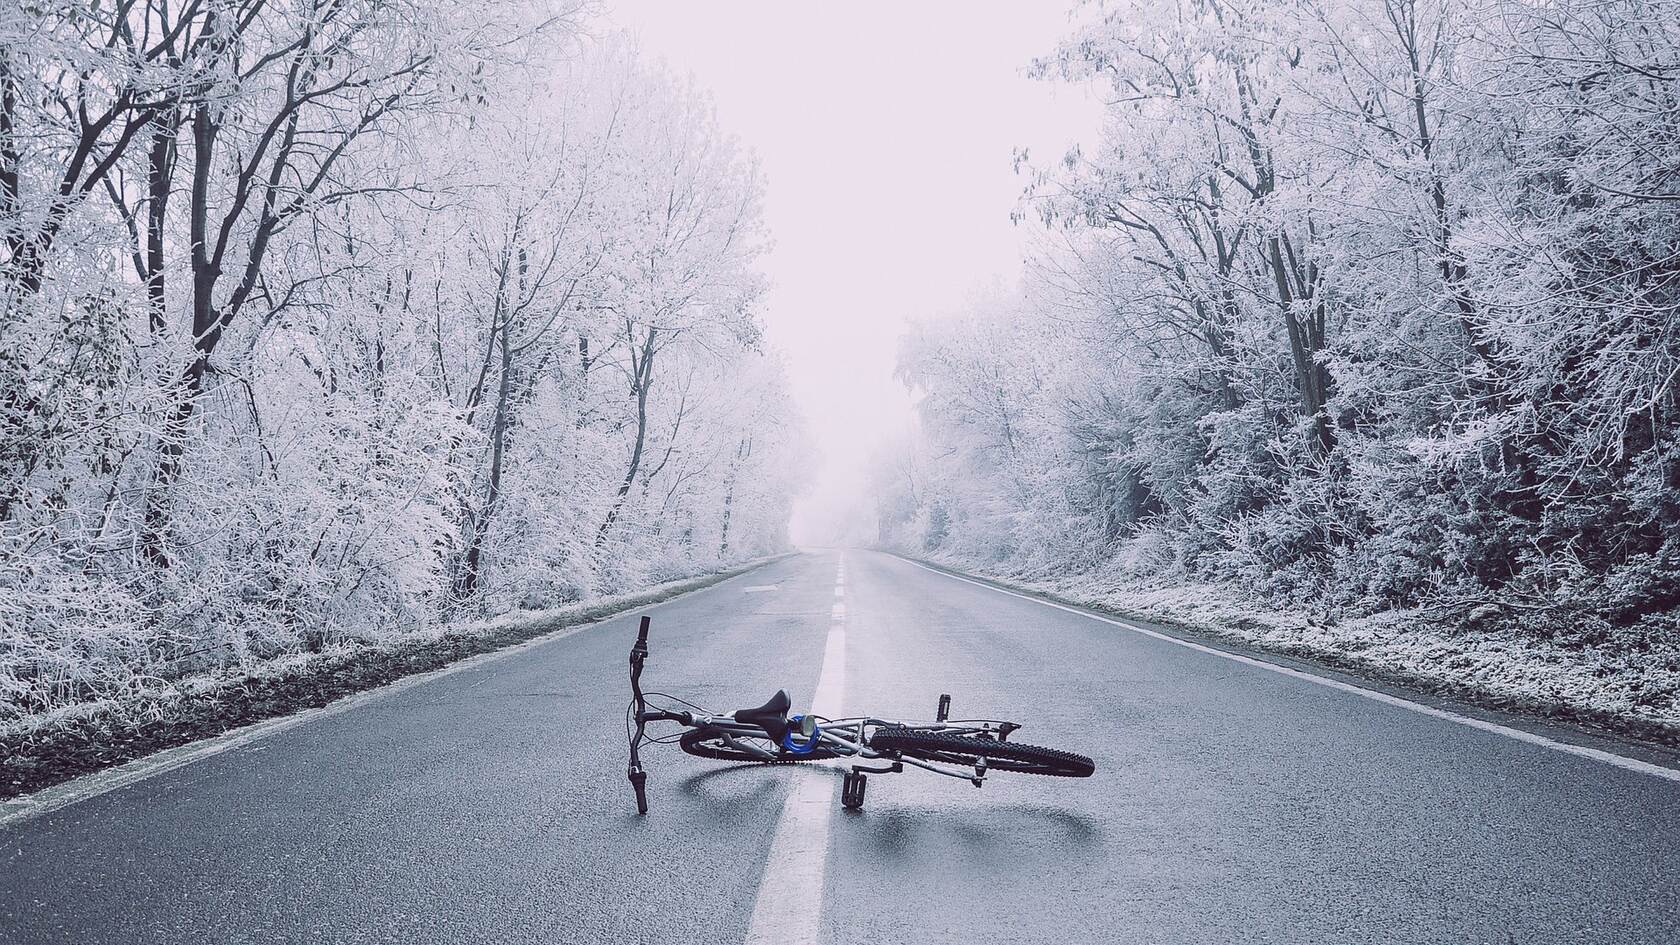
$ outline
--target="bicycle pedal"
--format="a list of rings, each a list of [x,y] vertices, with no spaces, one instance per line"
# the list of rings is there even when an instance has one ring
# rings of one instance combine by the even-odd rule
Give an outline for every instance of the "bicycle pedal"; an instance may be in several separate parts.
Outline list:
[[[862,808],[867,782],[867,776],[860,772],[848,772],[843,776],[842,791],[842,807],[851,810],[858,810]]]
[[[936,717],[936,721],[943,722],[948,720],[951,706],[951,696],[948,694],[942,694],[939,698]]]

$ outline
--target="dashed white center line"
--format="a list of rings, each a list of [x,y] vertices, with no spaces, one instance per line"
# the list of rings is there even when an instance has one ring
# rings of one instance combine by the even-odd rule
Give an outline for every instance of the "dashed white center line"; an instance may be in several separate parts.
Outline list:
[[[781,811],[759,887],[745,941],[749,945],[813,945],[819,941],[821,910],[824,892],[824,869],[829,843],[830,826],[837,782],[830,767],[806,764],[785,771],[798,777]],[[825,645],[822,666],[809,712],[829,717],[840,717],[845,683],[845,606],[836,602]],[[836,587],[837,598],[845,569],[842,556]]]

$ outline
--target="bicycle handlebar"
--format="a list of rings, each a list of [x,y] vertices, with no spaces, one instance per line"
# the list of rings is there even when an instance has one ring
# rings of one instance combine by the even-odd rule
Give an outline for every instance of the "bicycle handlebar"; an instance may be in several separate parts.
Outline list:
[[[650,708],[640,684],[640,677],[649,653],[647,642],[650,618],[644,615],[640,621],[637,639],[629,653],[631,691],[633,698],[627,721],[635,727],[629,737],[629,754],[628,777],[636,795],[639,814],[646,814],[648,810],[645,788],[647,775],[640,762],[639,747],[645,737],[645,726],[651,722],[667,721],[687,725],[694,724],[694,715],[689,712]]]
[[[640,763],[639,746],[644,737],[647,711],[647,704],[640,686],[640,677],[648,653],[647,638],[651,619],[644,615],[640,621],[637,640],[630,652],[630,680],[633,697],[632,714],[635,730],[629,741],[629,754],[628,777],[636,796],[639,815],[645,815],[648,810],[645,788],[647,776]]]

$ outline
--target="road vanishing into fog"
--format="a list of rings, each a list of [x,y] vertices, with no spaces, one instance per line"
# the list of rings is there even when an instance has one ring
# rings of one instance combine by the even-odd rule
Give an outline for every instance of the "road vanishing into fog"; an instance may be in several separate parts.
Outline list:
[[[867,551],[804,553],[655,607],[646,684],[719,709],[758,704],[781,686],[803,707],[819,684],[849,712],[927,719],[940,692],[952,693],[956,712],[1025,722],[1015,739],[1086,752],[1099,766],[1087,781],[999,775],[983,789],[918,771],[871,777],[864,811],[839,811],[837,767],[732,767],[656,747],[649,753],[651,815],[637,818],[624,776],[625,659],[640,611],[392,691],[73,805],[0,828],[0,943],[733,943],[737,942],[1510,943],[1671,943],[1680,938],[1680,783],[1183,646]]]

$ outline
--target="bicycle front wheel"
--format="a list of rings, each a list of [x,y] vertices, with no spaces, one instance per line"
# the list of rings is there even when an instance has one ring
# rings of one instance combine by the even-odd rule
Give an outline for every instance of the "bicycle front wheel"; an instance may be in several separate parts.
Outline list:
[[[714,726],[690,729],[681,736],[679,744],[684,752],[700,757],[729,761],[775,764],[827,759],[840,756],[820,746],[807,753],[798,754],[784,751],[781,746],[764,735],[749,735],[727,732]],[[774,757],[766,757],[753,751],[755,748]]]
[[[878,729],[870,740],[870,747],[881,753],[893,753],[926,761],[968,766],[984,760],[988,770],[1017,772],[1062,777],[1088,777],[1096,771],[1093,760],[1083,755],[1039,746],[968,736],[955,735],[933,730],[896,727]]]

